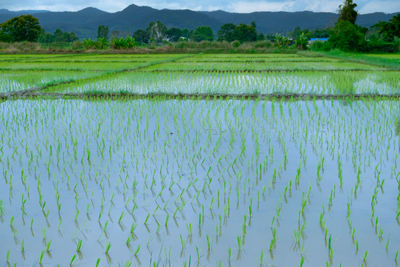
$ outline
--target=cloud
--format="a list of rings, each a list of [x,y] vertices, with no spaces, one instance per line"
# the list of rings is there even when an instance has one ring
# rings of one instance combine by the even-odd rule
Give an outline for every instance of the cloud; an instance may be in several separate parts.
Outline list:
[[[400,12],[400,2],[399,0],[396,0],[392,1],[378,1],[368,2],[364,5],[360,7],[359,12],[363,14],[367,13],[378,12],[383,12],[387,13]]]
[[[246,13],[258,11],[302,11],[329,12],[336,12],[341,1],[337,0],[329,1],[313,0],[293,1],[288,0],[284,1],[242,1],[233,3],[229,6],[228,10],[233,12]]]
[[[290,11],[294,5],[296,1],[274,2],[261,1],[259,2],[243,2],[239,1],[241,2],[235,2],[230,5],[228,9],[229,10],[236,12],[243,13],[248,13],[256,11]]]
[[[86,7],[95,7],[105,11],[112,12],[120,11],[132,3],[141,6],[150,6],[159,9],[189,9],[199,11],[224,10],[234,12],[244,13],[258,11],[300,11],[305,10],[319,12],[336,12],[343,0],[236,0],[204,0],[200,1],[190,0],[175,0],[171,1],[163,0],[102,0],[88,0],[84,1],[78,0],[0,0],[0,8],[6,8],[12,10],[24,10],[29,9],[59,11],[74,11],[82,9]],[[400,11],[400,0],[356,0],[358,7],[359,13],[384,12],[391,13]]]

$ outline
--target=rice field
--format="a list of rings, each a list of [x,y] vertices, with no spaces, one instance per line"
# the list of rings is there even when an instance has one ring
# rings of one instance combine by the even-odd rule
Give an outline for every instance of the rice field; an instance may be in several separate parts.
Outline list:
[[[291,54],[281,55],[1,55],[0,108],[0,266],[302,266],[397,266],[399,261],[400,231],[400,128],[399,71],[378,66]],[[217,95],[236,96],[222,99]],[[241,100],[240,95],[253,95]],[[328,96],[343,96],[337,100]],[[293,96],[279,99],[279,95]]]

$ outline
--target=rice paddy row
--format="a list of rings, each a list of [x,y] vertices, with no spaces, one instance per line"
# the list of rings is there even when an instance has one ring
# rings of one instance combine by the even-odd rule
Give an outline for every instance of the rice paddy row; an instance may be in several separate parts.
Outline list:
[[[400,170],[399,165],[400,139],[400,84],[398,71],[379,66],[322,58],[312,58],[294,54],[266,55],[30,55],[0,55],[0,97],[6,101],[0,103],[0,244],[0,265],[69,266],[375,266],[397,266],[399,261],[400,237]]]
[[[0,236],[5,242],[0,243],[1,261],[7,263],[46,265],[56,263],[76,265],[190,265],[259,265],[296,266],[381,265],[390,266],[396,264],[400,241],[397,234],[399,226],[399,179],[398,156],[400,148],[398,119],[399,101],[368,101],[344,102],[317,101],[297,102],[167,100],[159,99],[125,102],[60,100],[8,101],[1,104],[1,161],[2,177],[0,181],[1,209]]]

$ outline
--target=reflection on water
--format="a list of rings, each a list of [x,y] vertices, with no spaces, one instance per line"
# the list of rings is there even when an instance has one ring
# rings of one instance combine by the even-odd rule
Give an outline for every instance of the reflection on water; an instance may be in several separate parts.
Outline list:
[[[250,73],[231,72],[223,73],[213,72],[209,73],[201,72],[190,72],[186,73],[176,72],[153,72],[125,73],[111,78],[107,78],[88,82],[60,86],[56,89],[60,91],[73,93],[98,91],[107,92],[118,92],[123,91],[140,94],[161,92],[172,94],[186,93],[193,94],[199,93],[220,94],[249,94],[253,93],[266,94],[271,94],[282,93],[289,94],[293,93],[298,94],[391,94],[398,93],[400,88],[398,80],[399,73],[388,71],[381,72],[365,71],[359,71],[347,72],[343,71],[321,72],[305,72],[297,71],[292,72]]]
[[[154,100],[94,101],[68,100],[7,101],[0,106],[0,170],[0,252],[0,265],[38,265],[41,257],[43,265],[68,265],[75,255],[75,266],[92,266],[100,259],[100,266],[121,266],[131,262],[136,266],[190,266],[257,266],[261,263],[278,266],[298,266],[303,259],[306,266],[359,266],[367,250],[367,266],[393,266],[396,253],[400,246],[398,214],[398,183],[395,177],[399,171],[398,156],[399,139],[391,138],[398,130],[399,101],[355,101],[347,105],[334,101],[297,101],[293,102],[221,100],[198,101]]]

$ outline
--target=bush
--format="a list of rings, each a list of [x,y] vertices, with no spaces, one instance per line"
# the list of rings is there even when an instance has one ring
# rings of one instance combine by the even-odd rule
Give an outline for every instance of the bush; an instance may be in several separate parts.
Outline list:
[[[90,38],[83,41],[83,47],[86,49],[96,49],[97,47],[97,42],[93,40],[91,40]]]
[[[80,50],[84,48],[83,43],[80,41],[77,41],[73,42],[71,46],[73,50]]]
[[[331,43],[327,42],[317,41],[315,41],[311,43],[310,49],[314,51],[328,51],[332,49]]]
[[[231,41],[231,46],[235,48],[237,48],[241,45],[240,41],[236,40],[232,42]]]
[[[194,32],[192,37],[196,42],[205,41],[213,41],[214,39],[214,35],[212,30],[211,27],[207,26],[199,26]]]
[[[338,48],[345,51],[366,51],[366,45],[365,36],[364,34],[359,26],[355,25],[348,21],[340,20],[335,26],[331,34],[328,42],[330,42],[333,48]]]
[[[307,49],[308,41],[309,41],[307,36],[306,36],[303,31],[298,38],[297,38],[295,43],[298,49],[302,50],[306,50]]]
[[[174,47],[179,49],[196,48],[197,44],[191,41],[181,41],[179,42],[174,44]]]
[[[86,49],[105,49],[109,47],[107,40],[103,38],[99,38],[97,41],[89,39],[83,40],[83,47]]]
[[[268,40],[263,40],[265,41],[259,41],[255,43],[255,48],[271,48],[273,46],[272,42]]]
[[[394,43],[388,42],[386,42],[382,40],[372,40],[374,41],[369,41],[367,45],[367,50],[370,52],[386,52],[390,53],[399,51],[398,50],[398,46]]]
[[[133,48],[137,46],[139,46],[138,45],[134,38],[129,36],[125,38],[113,39],[111,41],[111,47],[115,49],[128,49]]]
[[[395,37],[394,40],[394,42],[393,42],[396,48],[397,48],[397,52],[400,52],[400,38],[399,37]]]

